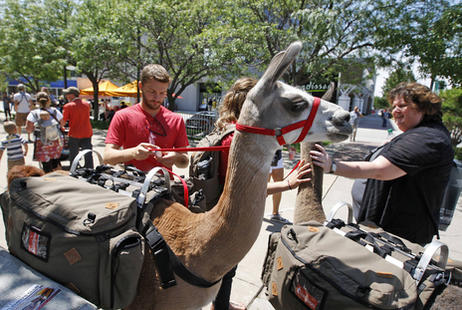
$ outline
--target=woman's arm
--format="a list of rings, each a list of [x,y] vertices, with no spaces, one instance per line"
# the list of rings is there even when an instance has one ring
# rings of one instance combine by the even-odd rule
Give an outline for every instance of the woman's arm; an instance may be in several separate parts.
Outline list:
[[[333,173],[333,174],[350,178],[368,178],[382,180],[391,180],[405,175],[407,173],[397,166],[393,164],[383,156],[379,156],[371,162],[365,161],[335,161],[335,171],[333,171],[333,161],[325,150],[321,145],[316,144],[315,146],[316,150],[311,150],[310,155],[314,164],[324,169],[324,172]]]
[[[32,133],[34,131],[35,127],[34,123],[28,120],[26,122],[26,130],[28,133]]]
[[[269,195],[289,190],[297,188],[300,184],[305,183],[311,181],[311,178],[303,178],[312,171],[310,164],[302,160],[298,168],[292,172],[290,176],[284,180],[278,182],[268,183],[267,190],[267,195]]]

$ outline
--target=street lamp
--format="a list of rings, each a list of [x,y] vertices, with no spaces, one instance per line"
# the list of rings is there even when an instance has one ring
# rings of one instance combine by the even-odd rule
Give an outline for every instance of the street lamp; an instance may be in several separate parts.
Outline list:
[[[67,65],[67,67],[65,64],[64,69],[64,89],[67,89],[68,88],[67,83],[67,73],[68,69],[69,71],[73,71],[77,68],[76,67],[71,65]]]

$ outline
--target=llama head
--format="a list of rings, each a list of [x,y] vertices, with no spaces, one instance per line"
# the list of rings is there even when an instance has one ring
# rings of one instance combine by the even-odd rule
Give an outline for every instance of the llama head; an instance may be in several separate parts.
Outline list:
[[[265,72],[253,89],[248,94],[239,119],[239,124],[270,129],[283,128],[287,126],[307,119],[312,109],[315,97],[300,89],[278,81],[297,56],[302,47],[302,43],[298,41],[293,43],[285,50],[274,56]],[[339,106],[325,100],[321,100],[313,121],[312,125],[303,141],[308,142],[323,141],[327,140],[335,142],[345,140],[352,131],[349,121],[349,113]],[[294,143],[300,135],[302,127],[283,134],[285,143]]]

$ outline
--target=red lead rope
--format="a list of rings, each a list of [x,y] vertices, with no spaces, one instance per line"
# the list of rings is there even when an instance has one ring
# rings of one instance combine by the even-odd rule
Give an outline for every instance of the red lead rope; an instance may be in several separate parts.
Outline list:
[[[294,143],[297,143],[303,140],[311,127],[317,112],[320,102],[319,98],[315,97],[314,99],[312,108],[307,119],[287,126],[282,128],[273,129],[269,129],[236,124],[236,130],[246,132],[260,134],[264,135],[275,136],[280,145],[286,144],[283,135],[289,132],[304,127],[298,138]],[[186,152],[209,151],[221,151],[229,149],[229,146],[210,146],[212,147],[178,148],[153,148],[149,147],[149,151],[172,152]],[[186,207],[188,207],[188,199],[189,195],[186,183],[182,178],[168,169],[167,169],[170,174],[178,177],[182,183],[184,188],[184,202]],[[284,179],[288,177],[298,166],[301,162],[299,161]]]

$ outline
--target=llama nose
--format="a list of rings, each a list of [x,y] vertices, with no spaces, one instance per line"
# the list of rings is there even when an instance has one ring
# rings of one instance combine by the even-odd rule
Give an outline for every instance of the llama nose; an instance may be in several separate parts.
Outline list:
[[[349,122],[350,116],[349,112],[346,111],[342,109],[339,109],[335,111],[333,116],[332,118],[332,122],[337,125],[342,125]]]

